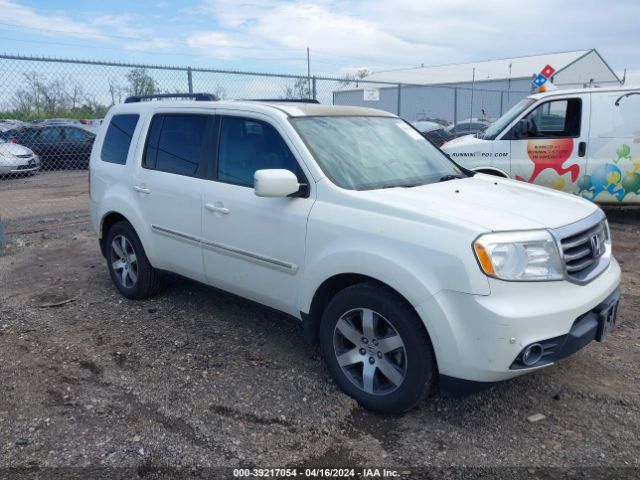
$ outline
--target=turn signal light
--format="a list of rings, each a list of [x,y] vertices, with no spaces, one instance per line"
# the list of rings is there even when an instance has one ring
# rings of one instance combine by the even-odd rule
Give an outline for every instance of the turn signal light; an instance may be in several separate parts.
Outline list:
[[[495,274],[494,268],[489,255],[487,251],[484,246],[477,242],[474,245],[474,249],[479,262],[482,269],[483,269],[484,273],[491,276]]]

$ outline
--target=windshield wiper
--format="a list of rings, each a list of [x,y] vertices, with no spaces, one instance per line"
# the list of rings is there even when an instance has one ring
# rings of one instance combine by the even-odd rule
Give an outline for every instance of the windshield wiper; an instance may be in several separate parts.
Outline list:
[[[451,175],[446,175],[440,178],[438,182],[442,182],[457,179],[467,178],[467,177],[463,175],[459,175],[449,174]]]
[[[389,185],[380,187],[381,189],[398,188],[410,188],[418,186],[423,184],[392,184],[394,185]]]

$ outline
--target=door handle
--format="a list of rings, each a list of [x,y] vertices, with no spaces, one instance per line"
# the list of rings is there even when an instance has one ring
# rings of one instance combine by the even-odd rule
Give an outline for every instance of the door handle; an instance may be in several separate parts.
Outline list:
[[[151,193],[151,190],[147,188],[135,185],[134,187],[133,185],[133,190],[140,193],[149,194]]]
[[[207,203],[206,205],[205,203],[205,208],[210,211],[220,213],[225,215],[230,213],[230,209],[221,206],[217,206],[212,204]]]
[[[584,157],[586,154],[586,146],[587,146],[586,142],[579,142],[578,149],[578,157]]]

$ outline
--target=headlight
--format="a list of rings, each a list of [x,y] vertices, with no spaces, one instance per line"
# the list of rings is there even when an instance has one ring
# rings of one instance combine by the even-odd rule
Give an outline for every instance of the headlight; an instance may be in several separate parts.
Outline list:
[[[611,245],[611,235],[609,226],[608,221],[609,220],[605,218],[603,221],[604,225],[605,235],[605,242],[609,245]]]
[[[473,247],[479,263],[485,274],[499,279],[513,281],[532,281],[561,280],[563,276],[562,264],[557,246],[551,234],[545,230],[534,230],[532,231],[524,231],[492,233],[482,235],[474,242]]]

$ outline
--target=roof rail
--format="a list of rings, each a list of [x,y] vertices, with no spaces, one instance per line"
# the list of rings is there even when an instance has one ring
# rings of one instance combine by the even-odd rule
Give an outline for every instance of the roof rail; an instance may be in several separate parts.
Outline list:
[[[137,103],[139,102],[157,99],[182,98],[192,99],[196,101],[215,101],[219,100],[217,96],[213,94],[205,93],[169,93],[165,94],[143,95],[130,96],[125,99],[124,103]]]
[[[303,98],[299,99],[243,99],[244,101],[267,102],[290,103],[308,103],[319,104],[320,102],[315,99],[306,99]]]

